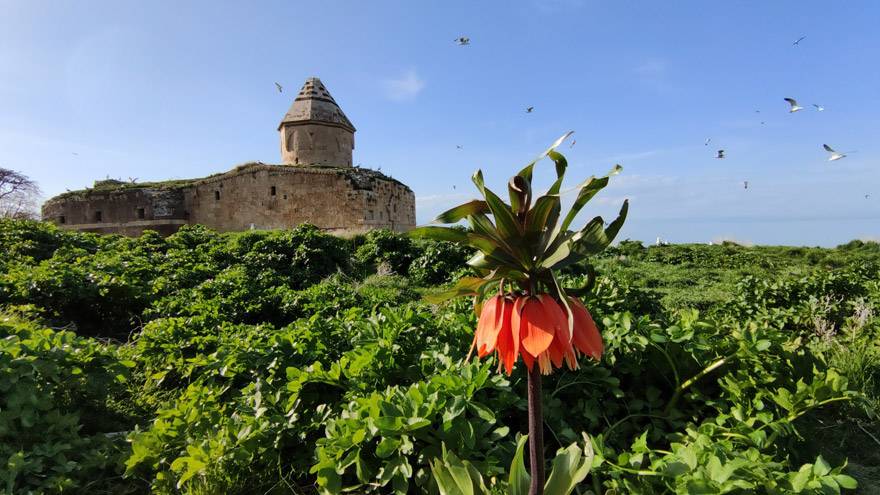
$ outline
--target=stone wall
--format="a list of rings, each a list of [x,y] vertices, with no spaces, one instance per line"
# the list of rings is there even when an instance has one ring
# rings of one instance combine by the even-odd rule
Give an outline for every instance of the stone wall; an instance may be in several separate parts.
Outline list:
[[[51,221],[62,227],[91,232],[104,233],[118,233],[126,235],[139,235],[145,230],[155,230],[163,235],[169,235],[187,223],[188,212],[185,207],[185,193],[180,189],[148,188],[127,188],[112,190],[88,190],[63,195],[49,200],[43,205],[42,216],[44,220]]]
[[[101,192],[95,190],[59,196],[48,201],[43,208],[43,218],[66,228],[98,232],[137,235],[146,229],[157,230],[166,236],[185,224],[202,224],[219,231],[291,228],[303,223],[310,223],[334,233],[348,234],[381,228],[404,231],[415,227],[415,202],[413,192],[405,185],[380,173],[368,169],[249,164],[225,173],[168,188],[156,187],[135,188],[129,187],[117,191]]]
[[[350,131],[341,127],[322,124],[307,124],[285,124],[280,128],[282,161],[286,164],[297,165],[352,166],[352,154],[354,147],[354,134]]]

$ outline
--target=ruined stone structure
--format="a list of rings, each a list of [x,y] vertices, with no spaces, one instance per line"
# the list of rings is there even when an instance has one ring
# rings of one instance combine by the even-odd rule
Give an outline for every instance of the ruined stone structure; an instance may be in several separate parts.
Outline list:
[[[94,188],[66,193],[52,198],[43,205],[42,217],[64,228],[103,233],[138,235],[149,228],[167,236],[186,224],[201,224],[220,231],[291,228],[302,223],[310,223],[334,233],[347,234],[382,228],[404,231],[415,226],[415,204],[413,192],[405,185],[376,171],[352,166],[355,129],[318,78],[310,78],[306,82],[278,127],[280,133],[282,165],[248,163],[227,172],[199,179],[133,184],[112,180],[96,181]]]

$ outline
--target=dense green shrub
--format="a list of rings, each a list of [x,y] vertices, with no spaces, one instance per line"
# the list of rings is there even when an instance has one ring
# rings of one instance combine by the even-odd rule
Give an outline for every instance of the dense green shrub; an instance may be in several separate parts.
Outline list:
[[[0,221],[0,242],[10,255],[0,266],[0,306],[19,315],[0,321],[0,490],[26,492],[280,493],[348,490],[353,493],[432,493],[429,464],[446,449],[480,469],[491,492],[504,494],[517,433],[526,431],[523,370],[506,379],[494,373],[495,359],[464,364],[476,320],[471,300],[434,305],[418,301],[420,293],[438,291],[469,255],[443,243],[415,241],[384,230],[346,241],[307,226],[289,231],[222,233],[191,225],[164,239],[152,232],[135,239],[66,232],[45,224]],[[837,249],[686,245],[650,247],[628,241],[595,262],[597,277],[584,298],[605,335],[605,359],[544,378],[547,453],[590,434],[597,457],[581,493],[821,493],[853,487],[852,474],[869,493],[878,456],[869,434],[879,438],[880,328],[880,277],[873,243],[851,244]],[[559,282],[572,289],[588,285],[587,267],[573,267]],[[25,320],[43,320],[76,331],[55,331]],[[99,341],[82,335],[130,337],[127,343]]]
[[[106,346],[68,331],[56,331],[5,314],[0,317],[0,485],[5,493],[40,493],[70,491],[89,493],[124,493],[132,488],[131,483],[119,479],[121,463],[127,453],[123,434],[116,433],[124,421],[107,405],[113,393],[119,393],[134,363],[118,360],[112,346]]]
[[[409,267],[409,277],[418,284],[428,286],[446,283],[458,277],[464,269],[466,260],[473,254],[459,245],[450,242],[420,241],[417,245],[419,253],[411,263]]]
[[[383,267],[393,273],[401,275],[406,275],[412,262],[416,255],[416,248],[412,239],[404,234],[387,230],[373,230],[365,235],[362,243],[356,250],[354,257],[358,262],[374,271]]]

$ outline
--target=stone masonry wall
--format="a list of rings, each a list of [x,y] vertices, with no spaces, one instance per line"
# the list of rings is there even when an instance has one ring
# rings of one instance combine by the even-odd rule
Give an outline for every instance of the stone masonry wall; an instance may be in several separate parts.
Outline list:
[[[339,233],[352,233],[381,228],[405,231],[415,226],[414,195],[405,185],[366,169],[313,168],[270,165],[254,165],[243,169],[207,179],[196,184],[187,196],[187,210],[191,212],[190,223],[199,223],[221,231],[288,228],[304,223],[310,223],[324,229]]]
[[[281,136],[281,155],[284,163],[293,165],[352,166],[352,152],[354,148],[354,134],[350,131],[341,127],[319,124],[283,124],[280,130]]]
[[[43,219],[57,224],[63,228],[72,228],[77,230],[100,233],[117,233],[127,235],[139,235],[146,229],[154,230],[163,235],[169,235],[177,231],[180,226],[187,223],[187,212],[184,205],[184,193],[181,189],[126,188],[117,190],[105,191],[90,190],[76,194],[64,195],[50,200],[45,203],[42,210]]]
[[[91,190],[59,196],[48,201],[43,208],[43,218],[65,228],[95,232],[139,235],[145,229],[156,230],[167,236],[186,224],[202,224],[219,231],[237,231],[251,229],[278,229],[294,227],[302,223],[310,223],[337,234],[347,234],[382,228],[405,231],[415,226],[415,196],[407,186],[372,170],[346,167],[340,168],[252,164],[239,167],[231,171],[170,188],[126,188],[110,191]]]

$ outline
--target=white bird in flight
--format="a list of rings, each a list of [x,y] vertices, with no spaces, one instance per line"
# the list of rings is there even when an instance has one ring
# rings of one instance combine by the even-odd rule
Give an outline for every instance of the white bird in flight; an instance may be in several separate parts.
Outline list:
[[[717,156],[714,158],[719,159],[724,159],[725,157],[724,152],[725,154],[725,150],[721,149],[720,148],[717,152]]]
[[[457,44],[461,46],[465,46],[470,44],[470,38],[468,37],[462,36],[454,40]]]
[[[707,145],[711,142],[711,138],[707,138],[704,143],[704,146],[709,146]]]
[[[526,108],[526,113],[532,113],[534,109],[534,107],[532,106]]]
[[[801,37],[794,42],[793,41],[793,46],[799,46],[799,43],[807,36],[801,36]]]
[[[835,161],[846,157],[847,155],[844,153],[837,152],[828,145],[823,143],[823,147],[830,155],[828,161]]]
[[[744,187],[744,189],[748,189],[749,182],[748,181],[744,181],[743,183]]]
[[[791,108],[790,107],[789,113],[793,113],[803,109],[804,108],[798,105],[796,100],[792,98],[784,98],[785,101],[789,103]]]
[[[814,107],[820,112],[824,111],[825,108],[822,106],[817,104],[813,104]]]
[[[283,87],[277,82],[274,83],[279,93],[282,93],[283,91]]]

